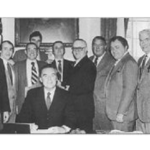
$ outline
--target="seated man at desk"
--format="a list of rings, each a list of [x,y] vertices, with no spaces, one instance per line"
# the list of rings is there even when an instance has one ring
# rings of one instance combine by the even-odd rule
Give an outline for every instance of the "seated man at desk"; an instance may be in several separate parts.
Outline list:
[[[40,76],[40,80],[44,86],[36,88],[29,91],[26,98],[21,111],[17,118],[17,122],[28,123],[34,123],[38,125],[38,129],[50,129],[55,131],[53,132],[61,133],[65,133],[69,132],[73,127],[74,129],[74,124],[75,120],[73,106],[72,101],[68,98],[70,97],[66,91],[57,87],[56,88],[57,80],[57,72],[54,68],[47,65],[41,69]]]

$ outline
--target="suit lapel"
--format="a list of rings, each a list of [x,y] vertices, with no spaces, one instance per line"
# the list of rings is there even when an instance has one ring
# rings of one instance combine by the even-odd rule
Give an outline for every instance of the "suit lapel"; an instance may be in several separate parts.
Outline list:
[[[146,75],[146,74],[150,72],[150,59],[149,59],[146,65],[143,70],[142,75],[140,80],[139,78],[139,82],[141,82]],[[140,69],[139,70],[140,72]]]
[[[56,86],[56,88],[52,102],[50,107],[48,111],[56,111],[56,106],[58,106],[59,102],[60,97],[61,99],[61,94],[58,88]],[[46,103],[45,104],[46,106]]]
[[[27,64],[27,61],[25,61],[27,60],[23,61],[21,68],[21,74],[20,75],[25,77],[22,78],[26,79],[24,81],[25,86],[27,86],[27,66],[26,68]]]
[[[130,55],[128,52],[118,63],[114,68],[112,72],[112,76],[113,75],[117,72],[121,72],[119,71],[121,70],[123,65],[124,65],[124,63],[128,58]]]
[[[106,52],[103,57],[99,63],[97,67],[97,71],[99,71],[104,70],[102,69],[106,66],[105,65],[107,62],[109,58],[108,59],[108,54]]]

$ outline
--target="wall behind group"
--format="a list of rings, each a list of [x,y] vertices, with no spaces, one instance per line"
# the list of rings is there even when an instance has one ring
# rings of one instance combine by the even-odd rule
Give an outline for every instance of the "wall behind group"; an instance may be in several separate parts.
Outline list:
[[[95,36],[99,36],[100,34],[100,18],[79,18],[79,38],[80,38],[84,39],[87,43],[88,47],[88,56],[91,56],[92,54],[91,46],[92,40]],[[15,18],[2,18],[2,26],[3,30],[2,32],[3,36],[3,40],[10,40],[14,45],[15,43]],[[66,53],[64,57],[68,59],[73,60],[72,52],[71,48],[66,48]],[[15,47],[15,51],[16,51],[23,48],[24,47]]]

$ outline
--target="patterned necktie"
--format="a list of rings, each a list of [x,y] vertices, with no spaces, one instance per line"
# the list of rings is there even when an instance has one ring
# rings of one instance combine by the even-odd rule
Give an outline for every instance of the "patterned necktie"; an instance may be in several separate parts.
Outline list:
[[[96,57],[94,61],[95,66],[97,66],[98,57]]]
[[[51,103],[51,98],[50,97],[51,93],[49,92],[47,93],[46,104],[48,110],[49,110]]]
[[[30,63],[32,64],[32,68],[31,71],[32,69],[31,76],[31,80],[33,86],[36,82],[37,84],[38,78],[36,69],[35,64],[34,62]]]
[[[147,60],[147,55],[145,55],[143,59],[142,63],[140,67],[140,79],[141,77],[145,66],[146,58]]]
[[[13,85],[13,80],[12,71],[9,63],[7,63],[7,67],[9,76],[10,77],[11,85]]]
[[[58,80],[62,81],[61,80],[61,78],[62,74],[61,76],[62,71],[61,60],[58,60]]]

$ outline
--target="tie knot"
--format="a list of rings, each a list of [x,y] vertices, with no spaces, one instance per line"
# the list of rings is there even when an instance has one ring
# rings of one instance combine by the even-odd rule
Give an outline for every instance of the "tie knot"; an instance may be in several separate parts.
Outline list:
[[[47,94],[47,97],[50,97],[51,93],[49,91]]]
[[[58,60],[59,63],[61,63],[61,60]]]
[[[35,63],[33,62],[31,62],[32,66],[35,66]]]

